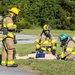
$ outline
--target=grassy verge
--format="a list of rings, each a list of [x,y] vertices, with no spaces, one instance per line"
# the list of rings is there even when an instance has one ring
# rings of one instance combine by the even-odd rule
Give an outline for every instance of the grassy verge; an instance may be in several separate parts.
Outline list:
[[[63,61],[59,60],[39,60],[31,59],[27,59],[25,60],[16,60],[16,61],[19,65],[21,67],[25,68],[26,70],[30,70],[31,72],[31,69],[35,71],[40,71],[40,75],[75,75],[75,70],[74,72],[75,66],[75,62],[71,61],[65,61],[61,60]],[[18,52],[19,54],[20,55],[26,55],[35,51],[35,49],[34,44],[26,44],[22,45],[16,45],[17,54]],[[57,53],[58,55],[61,51],[60,45],[58,42],[57,47],[58,45],[57,49]]]
[[[74,36],[75,31],[65,30],[51,30],[52,35],[57,36],[58,36],[63,33],[64,33],[70,36]],[[21,32],[19,33],[24,34],[31,34],[36,35],[42,32],[42,29],[40,28],[36,29],[25,29]]]

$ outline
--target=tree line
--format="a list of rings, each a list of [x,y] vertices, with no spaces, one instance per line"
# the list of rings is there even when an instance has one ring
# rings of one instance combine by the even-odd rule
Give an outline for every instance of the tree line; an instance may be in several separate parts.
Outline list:
[[[7,13],[7,9],[9,9],[14,6],[15,7],[17,7],[21,10],[19,15],[17,16],[17,20],[16,24],[18,25],[18,28],[22,28],[22,29],[34,27],[41,26],[41,27],[45,24],[51,25],[50,26],[51,28],[56,29],[64,29],[64,30],[66,29],[71,30],[75,30],[75,0],[0,0],[0,14],[2,15],[6,15]]]

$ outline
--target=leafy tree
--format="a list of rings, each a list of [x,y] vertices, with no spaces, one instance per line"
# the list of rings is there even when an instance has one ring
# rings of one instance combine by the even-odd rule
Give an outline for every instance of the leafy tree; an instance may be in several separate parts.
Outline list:
[[[17,7],[21,10],[20,13],[17,18],[17,22],[16,22],[18,26],[18,27],[25,28],[30,28],[34,26],[44,26],[42,25],[46,23],[49,24],[51,28],[56,29],[67,29],[74,30],[75,28],[75,0],[1,0],[0,3],[0,7],[1,11],[0,9],[0,14],[5,15],[7,14],[7,9],[10,9],[12,7]]]

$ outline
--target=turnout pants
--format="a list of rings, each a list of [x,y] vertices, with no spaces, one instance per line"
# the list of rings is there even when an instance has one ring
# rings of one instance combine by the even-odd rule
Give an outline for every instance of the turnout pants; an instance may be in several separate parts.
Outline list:
[[[3,45],[2,52],[2,60],[1,64],[4,65],[10,66],[14,64],[13,57],[13,51],[15,48],[14,42],[12,38],[7,37],[7,38],[2,41]]]
[[[75,61],[75,54],[72,54],[68,56],[64,59],[66,60]]]

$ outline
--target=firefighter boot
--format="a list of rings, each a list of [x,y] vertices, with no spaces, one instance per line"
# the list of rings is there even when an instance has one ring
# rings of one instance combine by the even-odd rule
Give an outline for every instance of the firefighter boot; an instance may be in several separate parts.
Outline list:
[[[9,66],[6,67],[18,67],[18,64],[13,64]]]

